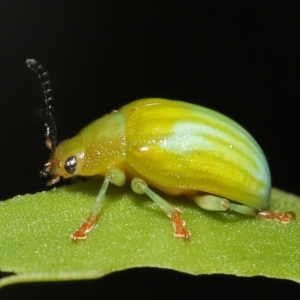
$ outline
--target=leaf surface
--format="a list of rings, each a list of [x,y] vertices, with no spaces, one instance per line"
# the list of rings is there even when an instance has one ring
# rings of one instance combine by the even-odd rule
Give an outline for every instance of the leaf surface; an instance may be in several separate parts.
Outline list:
[[[288,279],[300,282],[300,223],[297,219],[287,226],[277,222],[244,216],[233,212],[211,212],[200,209],[193,203],[183,198],[165,196],[163,197],[181,209],[188,228],[192,233],[191,241],[184,241],[174,237],[171,221],[147,196],[134,194],[129,187],[119,188],[111,186],[106,196],[97,224],[89,234],[87,240],[71,243],[70,235],[87,217],[102,182],[94,179],[86,182],[71,185],[32,195],[18,196],[0,203],[0,269],[4,272],[12,272],[16,274],[3,278],[0,282],[0,287],[9,284],[23,282],[65,280],[96,278],[115,271],[138,267],[154,267],[171,269],[196,275],[217,273],[250,276],[260,275],[277,278]],[[271,210],[282,211],[293,211],[300,217],[300,198],[273,188],[271,199]]]

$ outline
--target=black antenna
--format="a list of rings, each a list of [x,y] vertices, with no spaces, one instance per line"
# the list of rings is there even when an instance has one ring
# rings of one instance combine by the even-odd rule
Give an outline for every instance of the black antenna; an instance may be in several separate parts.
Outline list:
[[[33,59],[26,60],[27,66],[31,69],[37,74],[41,81],[45,100],[46,107],[39,112],[41,116],[45,123],[46,129],[46,144],[48,148],[54,151],[57,145],[57,130],[55,121],[52,114],[53,112],[53,107],[51,104],[53,100],[53,94],[49,77],[48,73],[45,70],[43,66]]]

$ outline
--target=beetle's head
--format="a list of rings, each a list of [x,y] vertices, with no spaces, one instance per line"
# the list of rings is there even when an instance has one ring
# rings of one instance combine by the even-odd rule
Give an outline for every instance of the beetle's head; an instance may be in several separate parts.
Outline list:
[[[47,183],[47,185],[52,185],[59,181],[60,177],[67,178],[71,177],[80,173],[81,168],[84,158],[84,152],[83,150],[81,136],[77,135],[71,139],[61,142],[54,150],[50,148],[51,152],[50,159],[45,165],[44,169],[40,173],[40,177],[44,177],[53,176]],[[46,145],[48,148],[48,142],[46,139]]]

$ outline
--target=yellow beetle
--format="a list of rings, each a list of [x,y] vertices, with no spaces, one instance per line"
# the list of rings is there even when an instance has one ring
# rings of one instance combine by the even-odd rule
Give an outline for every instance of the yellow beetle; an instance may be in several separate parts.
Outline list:
[[[236,122],[221,114],[207,108],[184,102],[155,98],[143,99],[132,102],[96,120],[84,128],[74,137],[56,145],[56,128],[52,113],[52,92],[48,75],[40,64],[31,59],[27,61],[28,66],[38,74],[42,81],[45,96],[46,108],[44,114],[47,131],[46,146],[52,150],[49,161],[42,172],[42,176],[53,175],[48,185],[55,184],[62,177],[67,178],[77,175],[85,176],[104,175],[104,182],[97,196],[88,218],[71,236],[73,241],[85,238],[96,222],[109,182],[121,187],[127,179],[131,179],[131,185],[134,192],[148,195],[173,221],[175,236],[189,239],[191,234],[186,228],[180,210],[167,202],[148,186],[153,187],[169,195],[182,195],[193,200],[201,208],[217,211],[232,210],[249,216],[260,216],[267,219],[272,218],[287,224],[296,215],[292,212],[280,213],[264,211],[269,205],[271,184],[270,171],[265,157],[260,147],[250,134]]]

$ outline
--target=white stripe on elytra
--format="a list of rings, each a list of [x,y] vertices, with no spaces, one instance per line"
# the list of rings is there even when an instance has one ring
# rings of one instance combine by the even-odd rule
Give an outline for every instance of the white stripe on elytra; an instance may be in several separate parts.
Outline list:
[[[236,152],[230,152],[235,148],[242,149],[245,154],[245,156],[249,154],[245,146],[245,144],[239,141],[233,141],[231,136],[219,130],[213,128],[204,124],[197,124],[193,122],[179,121],[174,125],[173,132],[171,136],[164,140],[160,141],[160,146],[164,149],[176,153],[181,152],[190,153],[194,151],[199,151],[199,149],[217,151],[219,146],[217,141],[228,142],[228,152],[226,152],[226,155],[236,155]],[[266,172],[267,168],[256,170],[252,168],[251,173],[258,179],[264,183],[269,176]],[[255,159],[257,165],[259,165],[264,159],[258,156],[260,155],[256,155],[251,159]],[[246,167],[246,161],[244,156],[240,156],[241,162]],[[205,137],[212,137],[211,139]],[[254,149],[256,146],[254,144]]]

